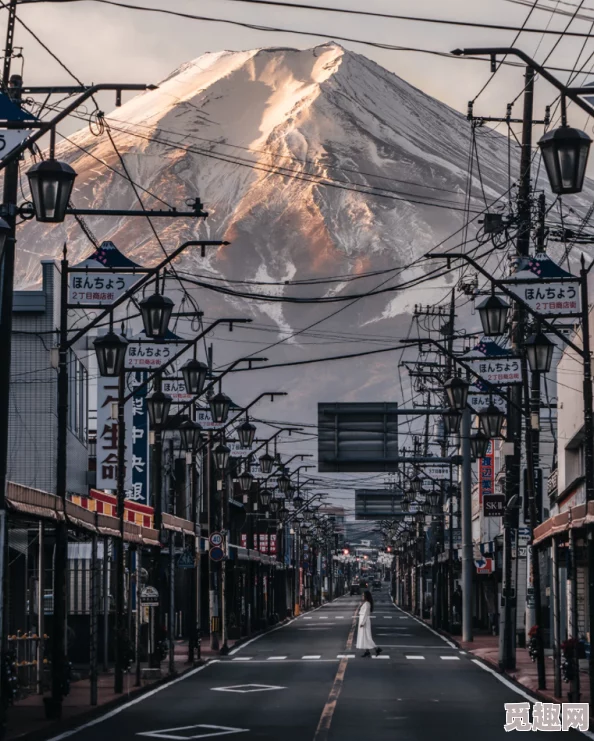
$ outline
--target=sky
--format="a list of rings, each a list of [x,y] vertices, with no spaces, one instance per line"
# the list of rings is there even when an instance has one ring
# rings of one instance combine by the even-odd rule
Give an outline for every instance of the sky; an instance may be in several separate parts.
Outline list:
[[[191,20],[109,6],[91,0],[44,2],[34,1],[18,9],[21,18],[83,82],[135,82],[158,83],[180,65],[208,51],[247,49],[268,46],[308,47],[341,37],[448,52],[457,47],[506,46],[514,42],[514,31],[463,27],[346,15],[333,12],[268,7],[232,0],[137,0],[137,5],[308,32],[315,31],[318,36],[254,30],[217,22]],[[459,111],[466,112],[467,101],[475,97],[490,76],[489,63],[375,48],[344,40],[343,46],[366,56]],[[339,9],[353,9],[514,26],[521,26],[531,8],[508,0],[439,0],[369,0],[364,4],[351,0],[309,0],[313,4]],[[24,47],[24,78],[26,84],[70,84],[73,80],[21,26],[17,30],[15,45]],[[523,89],[521,68],[503,68],[477,100],[476,115],[504,116],[506,107]],[[558,37],[523,32],[516,45],[543,63]],[[550,65],[573,68],[584,41],[579,38],[563,38],[546,63]],[[570,19],[535,8],[526,27],[564,29]],[[547,82],[537,84],[536,111],[540,117],[545,104],[555,99],[555,91]],[[580,0],[538,0],[539,5],[573,11]],[[571,31],[588,32],[593,22],[576,19],[571,24]],[[585,113],[575,112],[569,123],[585,128]],[[585,62],[594,48],[594,38],[587,43],[580,59]],[[582,12],[594,4],[594,0],[582,0]],[[102,103],[109,112],[114,100],[106,99]],[[590,60],[585,70],[594,69],[594,60]],[[21,71],[19,60],[12,71]],[[520,116],[520,102],[513,113]]]

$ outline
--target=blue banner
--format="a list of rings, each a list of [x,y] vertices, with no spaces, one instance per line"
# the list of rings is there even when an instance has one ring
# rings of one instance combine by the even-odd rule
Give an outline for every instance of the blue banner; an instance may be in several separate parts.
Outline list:
[[[129,462],[131,473],[131,489],[127,493],[127,498],[142,505],[149,505],[149,427],[147,405],[146,406],[147,386],[143,386],[139,391],[134,393],[132,400],[132,425],[131,429],[132,447],[132,454]],[[129,374],[129,383],[132,388],[139,386],[146,381],[147,371],[136,371]]]

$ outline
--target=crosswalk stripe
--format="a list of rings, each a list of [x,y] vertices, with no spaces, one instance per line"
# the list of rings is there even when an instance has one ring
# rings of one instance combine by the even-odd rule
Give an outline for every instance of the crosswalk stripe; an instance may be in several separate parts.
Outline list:
[[[286,656],[271,656],[267,659],[268,661],[283,660],[287,658],[287,656]]]
[[[337,619],[345,619],[345,616],[337,616]]]
[[[234,661],[248,661],[252,660],[252,657],[235,657],[231,660]]]
[[[321,655],[305,655],[307,656],[302,656],[302,659],[305,660],[316,660],[321,658]]]
[[[302,619],[306,620],[310,620],[313,618],[309,616],[307,616]]]
[[[390,656],[388,655],[380,655],[378,656],[373,656],[370,658],[375,659],[382,659],[386,660],[390,658]]]
[[[339,654],[338,653],[337,658],[354,658],[357,656],[354,654]]]
[[[319,619],[322,620],[326,620],[329,618],[326,616],[320,616]]]
[[[406,655],[405,658],[411,660],[424,660],[425,658],[424,656],[414,655]]]
[[[461,659],[457,656],[441,656],[440,658],[443,660],[459,660]]]

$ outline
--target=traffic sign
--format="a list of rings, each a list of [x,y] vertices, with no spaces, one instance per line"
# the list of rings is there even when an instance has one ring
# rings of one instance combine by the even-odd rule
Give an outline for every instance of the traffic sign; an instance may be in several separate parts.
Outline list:
[[[147,586],[142,590],[141,595],[141,601],[144,606],[155,607],[159,605],[159,593],[157,589],[151,586]]]
[[[176,565],[180,568],[190,569],[195,567],[196,563],[194,554],[191,549],[186,549],[179,557]]]
[[[209,551],[210,558],[212,561],[219,562],[225,559],[225,553],[223,549],[219,547],[212,547]]]
[[[214,532],[210,535],[209,539],[211,546],[215,547],[219,547],[222,545],[223,541],[223,537],[221,533],[219,532]]]

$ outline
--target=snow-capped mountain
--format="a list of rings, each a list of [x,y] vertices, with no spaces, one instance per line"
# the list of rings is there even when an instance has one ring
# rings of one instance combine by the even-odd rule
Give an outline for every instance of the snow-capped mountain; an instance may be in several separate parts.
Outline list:
[[[165,208],[152,194],[178,209],[198,195],[210,215],[206,222],[189,219],[153,219],[166,251],[191,238],[225,239],[232,244],[202,257],[189,251],[176,263],[180,271],[228,290],[294,297],[345,296],[393,286],[429,271],[431,266],[352,279],[368,272],[405,268],[444,239],[448,248],[462,241],[471,129],[465,117],[362,56],[331,42],[309,49],[271,48],[237,52],[208,53],[176,69],[156,90],[140,94],[105,117],[114,140],[147,208]],[[274,303],[187,286],[208,319],[222,315],[251,317],[254,327],[216,335],[215,365],[260,350],[259,342],[273,344],[337,311],[334,317],[262,354],[276,363],[395,345],[406,333],[410,317],[405,313],[415,302],[434,303],[446,296],[446,277],[422,291],[388,292],[346,304]],[[397,354],[388,353],[368,358],[238,375],[228,384],[231,393],[284,387],[292,395],[261,413],[281,419],[314,421],[315,402],[398,399]],[[138,208],[136,194],[122,174],[122,164],[106,132],[84,128],[60,146],[56,156],[69,162],[78,173],[72,203],[77,207]],[[56,227],[29,222],[19,229],[18,272],[20,287],[33,286],[39,277],[39,258],[57,257],[66,240],[72,264],[81,261],[93,248],[73,218]],[[507,203],[508,139],[485,128],[476,133],[482,186],[475,167],[470,208],[477,212],[495,198]],[[145,218],[87,217],[87,223],[98,240],[111,239],[131,260],[151,265],[163,254]],[[294,281],[334,277],[334,282],[297,286]],[[575,202],[585,212],[586,198]]]

